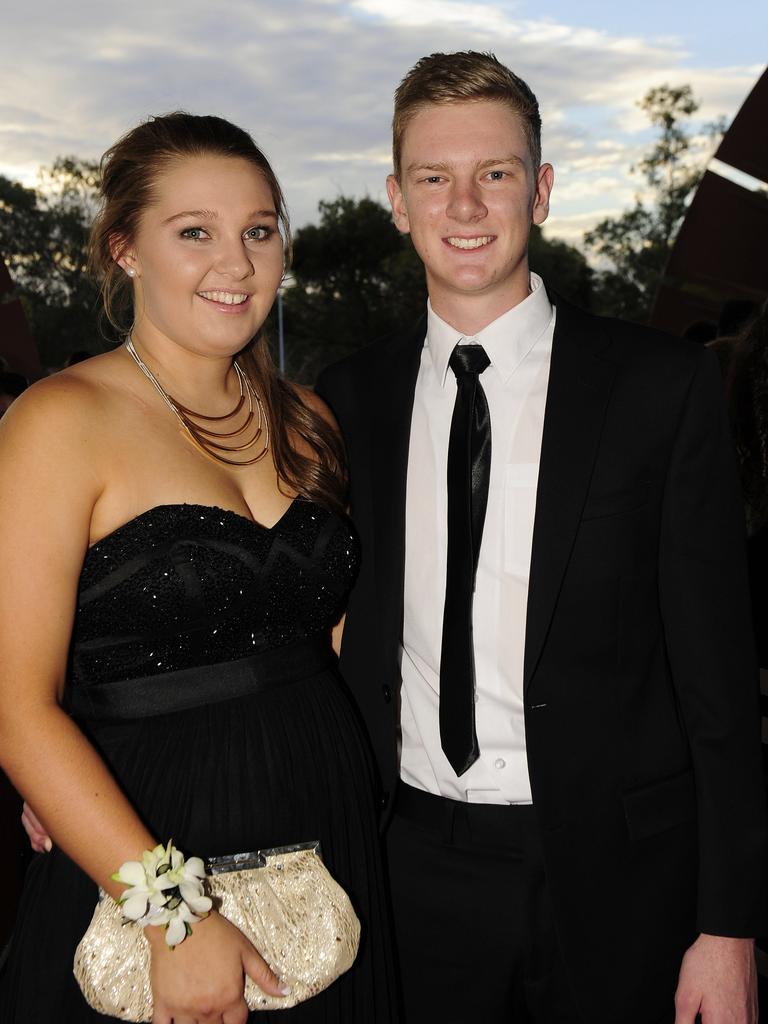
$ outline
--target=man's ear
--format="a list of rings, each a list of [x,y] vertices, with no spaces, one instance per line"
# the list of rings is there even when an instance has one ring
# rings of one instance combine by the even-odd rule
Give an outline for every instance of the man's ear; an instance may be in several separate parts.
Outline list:
[[[546,220],[549,212],[549,203],[554,181],[554,170],[551,164],[547,163],[541,165],[537,173],[533,200],[532,219],[533,224],[540,225]]]
[[[410,228],[406,202],[400,184],[394,175],[387,176],[386,186],[393,216],[393,221],[398,230],[406,235],[410,232]]]

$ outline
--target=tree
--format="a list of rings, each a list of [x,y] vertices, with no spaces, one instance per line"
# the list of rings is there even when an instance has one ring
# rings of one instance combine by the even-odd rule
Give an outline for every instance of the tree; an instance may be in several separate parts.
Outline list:
[[[416,319],[423,311],[426,300],[423,268],[407,237],[401,235],[393,225],[389,210],[369,197],[358,200],[341,196],[331,201],[321,201],[319,205],[320,220],[317,225],[308,225],[296,231],[292,271],[293,283],[284,293],[287,371],[294,378],[311,384],[322,367],[369,342]]]
[[[320,223],[302,228],[296,233],[293,269],[294,285],[285,290],[285,321],[287,368],[290,376],[311,384],[322,367],[391,331],[407,329],[425,310],[426,296],[424,268],[408,237],[401,235],[393,225],[389,209],[369,198],[355,200],[344,196],[319,203]],[[590,307],[592,272],[581,252],[559,240],[547,240],[536,226],[531,233],[529,256],[531,264],[561,296],[586,308]]]
[[[394,227],[389,209],[369,198],[340,197],[319,203],[320,223],[305,226],[296,231],[291,279],[283,291],[284,319],[288,376],[312,384],[322,367],[386,333],[406,328],[423,314],[426,301],[425,271],[409,239]],[[14,296],[22,298],[45,366],[60,367],[74,350],[100,351],[117,339],[102,320],[97,287],[85,270],[88,231],[97,207],[98,165],[70,157],[58,159],[51,168],[41,171],[40,187],[32,190],[0,176],[0,256],[5,257],[17,286]],[[562,296],[589,309],[593,275],[582,254],[562,241],[546,239],[535,226],[530,239],[530,262]],[[269,320],[272,337],[276,336],[276,311]]]
[[[592,306],[593,272],[585,257],[578,249],[559,239],[546,239],[539,226],[533,225],[530,236],[528,256],[530,268],[541,276],[549,287],[566,300],[586,310],[590,310]]]
[[[649,316],[657,287],[671,252],[675,237],[704,169],[702,160],[696,158],[694,140],[687,122],[699,108],[689,85],[674,87],[663,85],[648,91],[639,104],[659,133],[655,144],[632,171],[641,174],[645,182],[647,198],[636,197],[634,207],[617,217],[605,219],[583,237],[585,246],[595,254],[606,267],[597,274],[595,284],[595,311],[644,322]],[[719,122],[704,129],[711,141],[722,133],[723,125]]]
[[[12,298],[21,298],[44,365],[60,366],[75,349],[101,351],[105,343],[98,330],[98,289],[85,272],[88,231],[97,205],[98,169],[96,164],[72,157],[58,158],[51,167],[41,171],[39,188],[29,189],[0,175],[0,257],[5,259],[16,285]]]

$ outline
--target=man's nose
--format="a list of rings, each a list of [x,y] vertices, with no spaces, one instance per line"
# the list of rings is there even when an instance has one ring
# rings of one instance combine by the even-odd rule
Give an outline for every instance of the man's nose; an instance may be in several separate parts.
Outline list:
[[[475,221],[485,216],[487,212],[478,183],[474,181],[468,180],[466,181],[456,181],[453,186],[447,212],[448,216],[459,221]]]

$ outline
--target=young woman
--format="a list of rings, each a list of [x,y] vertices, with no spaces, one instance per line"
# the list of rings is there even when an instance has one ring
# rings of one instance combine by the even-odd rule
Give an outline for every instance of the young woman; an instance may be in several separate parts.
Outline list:
[[[364,932],[355,966],[323,994],[279,1015],[281,1022],[391,1022],[391,968],[367,743],[333,664],[331,629],[338,622],[359,560],[356,538],[345,515],[343,453],[327,409],[311,394],[281,381],[272,367],[261,329],[282,278],[290,234],[280,187],[266,159],[246,133],[219,118],[177,113],[151,120],[128,133],[103,157],[103,206],[91,239],[91,267],[101,276],[107,313],[114,318],[126,299],[132,321],[125,345],[34,385],[3,419],[0,442],[0,762],[54,841],[54,851],[32,863],[0,996],[0,1018],[7,1024],[59,1021],[77,1024],[106,1019],[89,1009],[72,976],[73,953],[92,916],[98,884],[117,898],[125,888],[110,878],[122,865],[170,838],[185,853],[206,857],[320,839],[325,863],[352,899]],[[244,935],[214,911],[171,954],[161,928],[148,925],[156,1024],[242,1024],[249,1016],[243,996],[244,971],[272,995],[282,986]]]

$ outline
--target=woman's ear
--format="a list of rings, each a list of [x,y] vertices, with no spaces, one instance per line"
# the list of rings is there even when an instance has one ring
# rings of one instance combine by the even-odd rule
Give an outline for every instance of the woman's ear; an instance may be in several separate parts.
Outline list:
[[[122,237],[116,235],[110,237],[109,242],[110,253],[114,262],[123,269],[127,276],[134,279],[139,274],[138,261],[135,253]]]

